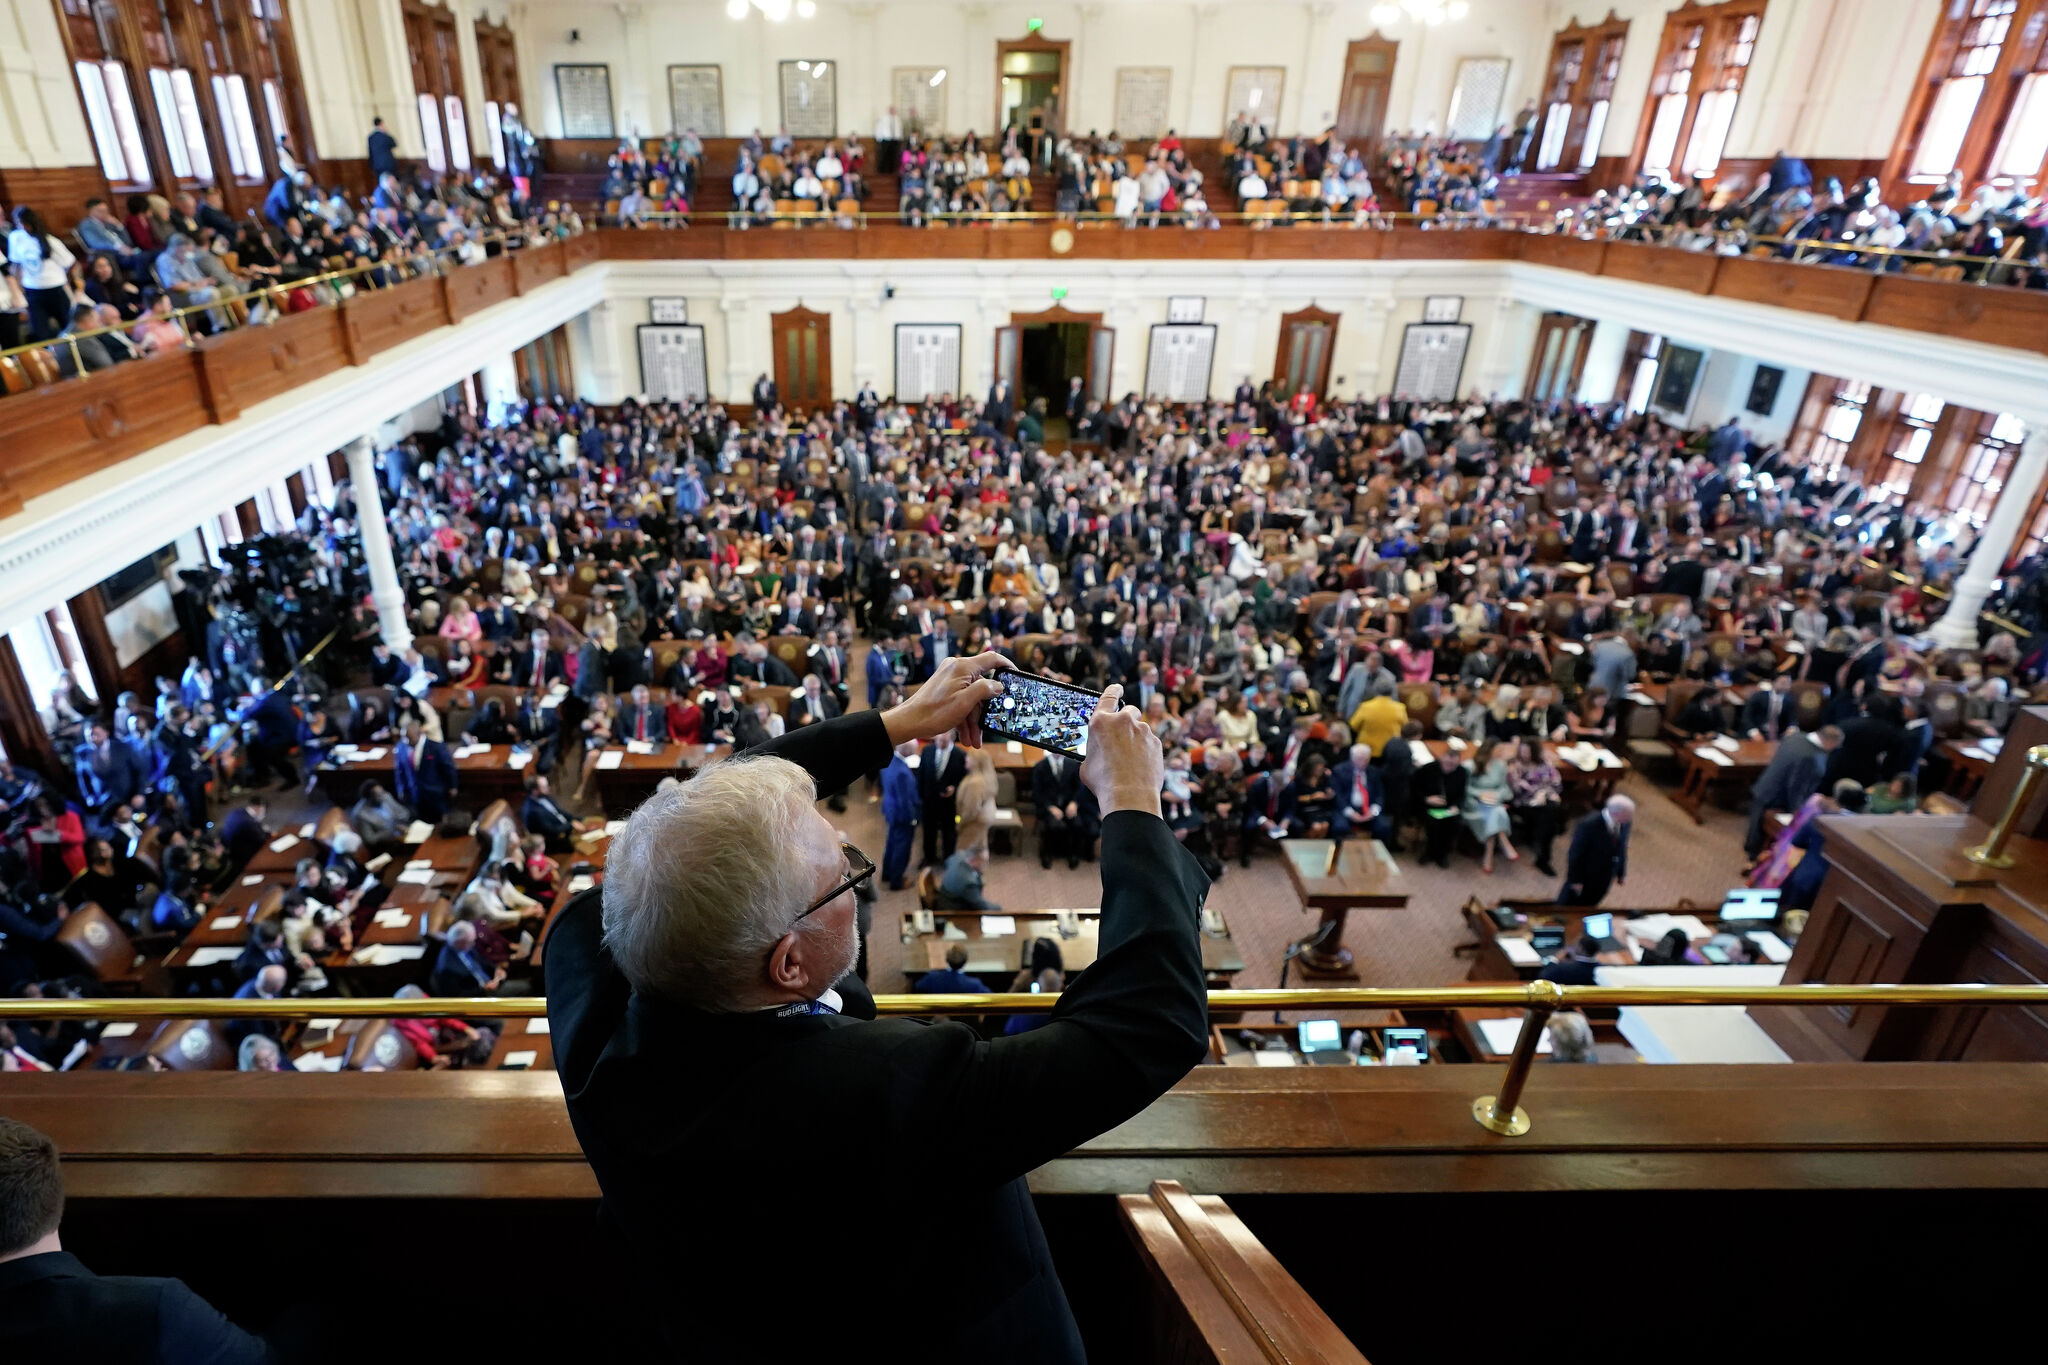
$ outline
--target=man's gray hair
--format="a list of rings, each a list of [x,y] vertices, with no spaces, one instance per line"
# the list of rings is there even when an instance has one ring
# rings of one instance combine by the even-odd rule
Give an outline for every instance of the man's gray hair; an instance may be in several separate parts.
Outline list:
[[[249,1071],[257,1069],[258,1055],[268,1052],[281,1064],[282,1054],[278,1043],[265,1035],[251,1034],[243,1039],[238,1051],[238,1071]]]
[[[1581,1063],[1593,1061],[1595,1057],[1593,1033],[1585,1016],[1576,1012],[1564,1011],[1553,1015],[1546,1027],[1552,1047],[1552,1061],[1564,1063]]]
[[[719,762],[671,790],[658,791],[636,810],[610,845],[602,894],[604,943],[633,987],[708,1010],[746,1009],[764,982],[763,961],[815,893],[818,869],[801,857],[803,824],[817,798],[811,777],[793,762],[766,756]]]

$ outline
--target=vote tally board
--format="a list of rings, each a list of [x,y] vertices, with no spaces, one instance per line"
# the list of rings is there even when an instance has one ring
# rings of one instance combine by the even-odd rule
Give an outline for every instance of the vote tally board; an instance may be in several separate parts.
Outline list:
[[[942,394],[961,394],[961,324],[895,324],[895,353],[894,396],[899,402],[912,403]]]
[[[1470,323],[1424,324],[1411,323],[1405,327],[1393,392],[1396,397],[1414,401],[1456,399],[1471,333]]]
[[[643,324],[637,328],[642,380],[640,390],[652,401],[705,402],[709,400],[708,379],[703,326]]]
[[[1144,390],[1146,397],[1175,402],[1203,402],[1209,398],[1217,329],[1214,324],[1155,324],[1150,327],[1146,375]]]

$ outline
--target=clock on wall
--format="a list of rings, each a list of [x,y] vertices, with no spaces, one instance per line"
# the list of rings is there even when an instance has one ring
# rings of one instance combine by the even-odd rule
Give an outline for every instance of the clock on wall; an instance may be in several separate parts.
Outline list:
[[[1055,229],[1050,236],[1049,243],[1052,251],[1056,254],[1066,254],[1070,252],[1074,244],[1074,235],[1070,228],[1062,226]]]

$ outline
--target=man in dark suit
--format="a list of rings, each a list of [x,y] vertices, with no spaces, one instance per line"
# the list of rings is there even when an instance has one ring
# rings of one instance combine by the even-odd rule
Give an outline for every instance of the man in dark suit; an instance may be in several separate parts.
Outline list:
[[[1796,732],[1783,739],[1752,789],[1745,843],[1746,854],[1753,859],[1761,852],[1766,841],[1765,822],[1769,810],[1794,812],[1820,787],[1830,754],[1842,744],[1843,730],[1829,724],[1813,734]]]
[[[299,718],[290,700],[281,689],[270,688],[262,678],[252,680],[252,699],[234,718],[252,727],[253,734],[248,745],[252,761],[249,778],[252,785],[261,785],[274,773],[281,777],[286,785],[296,785],[299,777],[289,754],[297,739]]]
[[[68,1360],[106,1362],[206,1361],[213,1365],[260,1365],[272,1358],[263,1341],[239,1329],[177,1279],[97,1276],[62,1248],[59,1230],[65,1203],[58,1150],[48,1136],[14,1119],[0,1118],[0,1359],[23,1362]]]
[[[1393,834],[1393,823],[1387,812],[1380,770],[1371,765],[1371,748],[1366,745],[1354,743],[1345,759],[1332,769],[1331,786],[1336,798],[1337,809],[1331,825],[1333,835],[1340,838],[1349,835],[1367,836],[1384,842]]]
[[[521,820],[528,831],[542,836],[550,849],[559,851],[568,848],[578,824],[552,797],[546,774],[535,772],[526,779],[527,794],[522,804]]]
[[[1568,854],[1564,882],[1556,898],[1559,904],[1591,906],[1599,905],[1611,887],[1626,881],[1628,837],[1635,806],[1629,797],[1617,795],[1609,798],[1604,808],[1581,819],[1574,828]]]
[[[477,948],[476,925],[470,921],[458,920],[451,924],[429,980],[430,994],[440,997],[468,997],[494,994],[504,982],[506,969],[502,965],[494,969],[485,961]]]
[[[267,808],[262,796],[251,794],[244,803],[228,813],[222,821],[219,831],[229,867],[238,872],[265,844],[270,836],[265,824]]]
[[[1743,703],[1739,725],[1740,732],[1747,738],[1774,741],[1779,740],[1795,722],[1792,700],[1789,695],[1792,679],[1790,673],[1781,673],[1774,676],[1770,684],[1759,688]]]
[[[86,741],[75,750],[74,772],[84,804],[93,815],[99,816],[124,804],[143,788],[145,777],[130,746],[113,741],[106,724],[95,721],[88,728]]]
[[[1031,794],[1036,819],[1041,867],[1050,868],[1053,857],[1064,856],[1070,869],[1076,867],[1083,856],[1092,857],[1098,822],[1094,809],[1094,800],[1081,780],[1081,764],[1063,754],[1047,753],[1032,769]]]
[[[644,684],[633,687],[629,700],[620,705],[618,725],[613,732],[621,740],[655,743],[666,742],[669,737],[667,712],[666,708],[652,703],[650,689]]]
[[[790,729],[813,724],[838,717],[842,713],[835,699],[824,689],[821,677],[815,673],[807,673],[803,678],[801,688],[790,696],[787,722]]]
[[[957,836],[957,788],[968,772],[965,757],[952,732],[937,735],[922,752],[917,770],[923,827],[921,868],[943,863],[955,851]]]
[[[536,695],[544,695],[550,686],[564,676],[563,655],[550,647],[546,631],[533,631],[526,647],[511,652],[508,672],[502,680],[512,685],[529,689]]]
[[[814,792],[834,789],[883,764],[893,742],[940,735],[967,723],[996,689],[980,675],[1002,661],[987,653],[951,664],[906,705],[789,732],[748,764],[717,765],[639,807],[613,846],[604,887],[567,907],[549,941],[550,1025],[570,1117],[605,1198],[600,1219],[622,1277],[604,1318],[622,1356],[719,1362],[758,1359],[760,1325],[787,1311],[788,1280],[760,1271],[791,1255],[791,1225],[762,1201],[861,1205],[889,1191],[945,1201],[950,1216],[976,1229],[978,1269],[921,1310],[916,1355],[987,1362],[1080,1362],[1084,1350],[1023,1183],[1025,1172],[1142,1110],[1204,1056],[1206,1025],[1197,918],[1206,880],[1158,815],[1161,752],[1132,709],[1099,711],[1091,729],[1087,780],[1105,808],[1100,957],[1061,994],[1043,1027],[988,1043],[966,1024],[872,1019],[872,1000],[849,972],[857,957],[854,890],[868,873],[811,805]],[[855,1321],[870,1290],[859,1274],[822,1272],[804,1279],[806,1310],[822,1321]],[[719,885],[696,889],[685,849],[712,848],[735,869]],[[690,1259],[673,1234],[684,1224],[716,1233],[723,1253],[709,1262]],[[778,889],[800,869],[804,895],[786,902]],[[755,906],[742,927],[724,906]],[[812,779],[793,791],[787,762]],[[764,951],[758,933],[785,929]]]
[[[984,412],[985,419],[998,433],[1007,434],[1015,410],[1014,393],[1006,380],[999,378],[990,386]]]
[[[779,392],[777,384],[764,372],[759,377],[753,387],[753,401],[757,415],[763,413],[779,404]]]
[[[268,968],[277,968],[285,973],[287,991],[301,974],[302,969],[283,941],[282,927],[278,919],[260,921],[250,928],[246,946],[234,962],[234,973],[237,983],[245,983],[255,979]]]
[[[394,749],[394,792],[398,799],[412,809],[421,820],[436,824],[446,812],[457,785],[457,770],[452,756],[444,743],[427,738],[417,720],[407,723],[404,739]]]

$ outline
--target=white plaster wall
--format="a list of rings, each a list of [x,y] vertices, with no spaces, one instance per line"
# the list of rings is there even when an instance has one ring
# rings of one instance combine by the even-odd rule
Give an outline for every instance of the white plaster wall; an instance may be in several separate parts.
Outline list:
[[[0,167],[52,167],[96,164],[97,159],[59,26],[56,5],[49,0],[0,0]]]
[[[1755,440],[1766,443],[1781,441],[1791,432],[1811,371],[1786,367],[1771,411],[1767,414],[1750,413],[1746,406],[1759,361],[1732,351],[1717,350],[1709,352],[1696,387],[1691,419],[1696,424],[1720,425],[1733,416]]]

